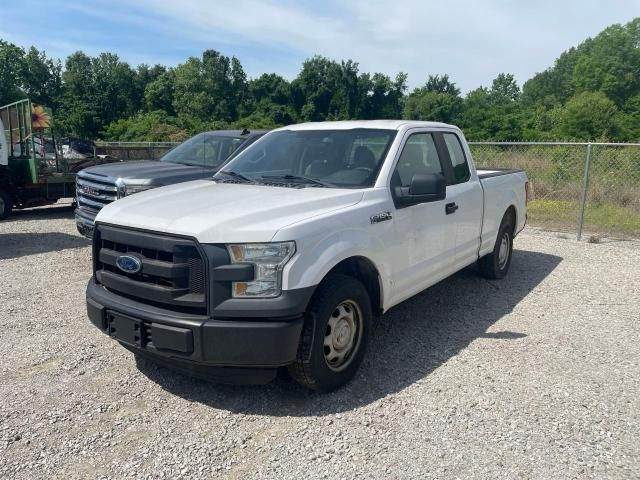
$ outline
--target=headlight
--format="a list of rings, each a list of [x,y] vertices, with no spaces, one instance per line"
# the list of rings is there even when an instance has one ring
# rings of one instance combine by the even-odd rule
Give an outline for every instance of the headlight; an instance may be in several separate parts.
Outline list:
[[[133,184],[131,185],[126,185],[126,195],[129,195],[137,193],[151,189],[157,187],[154,185],[137,185]]]
[[[259,244],[239,244],[227,245],[228,250],[232,263],[249,263],[254,265],[255,277],[253,281],[247,282],[233,282],[232,287],[232,297],[278,297],[281,292],[282,269],[295,252],[295,242],[290,242],[283,242]]]

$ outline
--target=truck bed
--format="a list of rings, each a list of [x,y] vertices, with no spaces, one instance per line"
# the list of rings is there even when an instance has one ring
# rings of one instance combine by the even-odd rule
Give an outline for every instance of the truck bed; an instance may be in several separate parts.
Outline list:
[[[477,169],[477,173],[480,180],[493,177],[523,172],[524,171],[520,169],[500,168],[494,168],[492,169]]]

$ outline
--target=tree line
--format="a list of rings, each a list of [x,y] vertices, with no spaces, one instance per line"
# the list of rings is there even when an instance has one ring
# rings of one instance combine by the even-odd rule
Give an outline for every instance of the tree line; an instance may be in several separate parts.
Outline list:
[[[351,60],[336,61],[319,55],[307,59],[296,78],[290,81],[275,73],[266,73],[249,80],[239,60],[207,49],[200,58],[192,57],[176,67],[140,65],[134,68],[111,52],[92,57],[80,51],[71,54],[63,63],[32,46],[27,50],[0,39],[0,106],[26,97],[53,108],[56,132],[94,139],[129,141],[180,141],[199,131],[230,128],[268,128],[305,121],[397,118],[439,121],[460,125],[470,140],[569,140],[640,141],[640,17],[624,25],[614,24],[597,35],[562,53],[551,67],[519,86],[512,74],[500,73],[487,88],[482,86],[464,95],[447,74],[427,75],[423,85],[410,91],[407,86],[407,75],[401,72],[394,76],[360,71],[358,63]]]

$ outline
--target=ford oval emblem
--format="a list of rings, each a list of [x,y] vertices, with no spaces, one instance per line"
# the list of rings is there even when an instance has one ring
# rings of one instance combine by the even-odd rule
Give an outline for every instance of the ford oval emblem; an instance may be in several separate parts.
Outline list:
[[[122,255],[117,257],[116,262],[117,267],[124,272],[130,274],[134,274],[140,272],[142,266],[142,262],[137,257],[129,255]]]

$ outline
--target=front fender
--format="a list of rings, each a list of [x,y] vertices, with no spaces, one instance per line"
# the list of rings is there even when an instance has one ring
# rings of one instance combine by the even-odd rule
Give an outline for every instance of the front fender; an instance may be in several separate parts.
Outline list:
[[[317,239],[307,238],[297,243],[298,252],[287,265],[283,273],[283,289],[301,288],[318,285],[333,268],[341,262],[351,257],[363,257],[372,263],[380,275],[381,280],[380,285],[383,300],[386,304],[386,295],[390,290],[385,282],[390,276],[383,255],[384,251],[383,244],[380,239],[361,229],[352,228]]]

